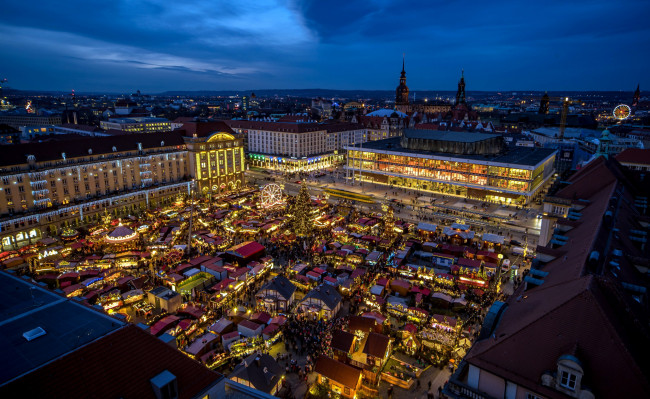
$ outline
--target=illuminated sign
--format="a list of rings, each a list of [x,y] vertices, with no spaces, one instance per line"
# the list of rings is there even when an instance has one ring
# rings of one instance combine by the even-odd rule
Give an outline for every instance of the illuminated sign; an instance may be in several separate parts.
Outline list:
[[[39,253],[38,258],[39,260],[47,257],[59,254],[59,253],[57,250],[53,249],[51,250],[47,250],[41,253]]]

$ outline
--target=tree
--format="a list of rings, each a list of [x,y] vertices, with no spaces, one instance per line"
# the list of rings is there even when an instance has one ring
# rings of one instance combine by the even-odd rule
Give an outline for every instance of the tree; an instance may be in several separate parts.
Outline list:
[[[293,205],[292,213],[293,217],[293,227],[295,234],[299,237],[305,237],[309,235],[311,231],[313,222],[312,219],[312,207],[310,195],[305,182],[303,182]]]

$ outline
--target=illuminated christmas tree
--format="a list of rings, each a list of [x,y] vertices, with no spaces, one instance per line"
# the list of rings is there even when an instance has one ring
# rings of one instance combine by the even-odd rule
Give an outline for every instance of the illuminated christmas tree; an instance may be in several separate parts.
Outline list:
[[[295,200],[292,211],[293,217],[293,226],[295,234],[300,237],[304,237],[309,235],[311,231],[313,223],[312,218],[312,207],[310,195],[305,182],[303,182],[300,190]]]
[[[383,203],[382,208],[384,212],[383,222],[384,226],[384,232],[383,236],[387,239],[392,239],[396,236],[394,228],[395,226],[395,220],[393,210],[391,206],[384,204]]]

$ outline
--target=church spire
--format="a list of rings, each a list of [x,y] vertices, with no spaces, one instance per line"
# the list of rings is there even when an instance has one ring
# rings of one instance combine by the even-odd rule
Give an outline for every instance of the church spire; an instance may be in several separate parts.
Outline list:
[[[640,84],[638,84],[633,97],[632,106],[634,107],[638,106],[638,104],[640,100]]]
[[[466,98],[465,91],[464,70],[462,68],[461,77],[458,84],[458,90],[456,96],[456,105],[460,104],[464,104],[466,103],[465,96]]]
[[[396,106],[405,105],[409,105],[409,90],[406,84],[405,60],[404,53],[403,56],[403,66],[400,77],[400,81],[399,85],[396,89],[396,97],[395,102]]]

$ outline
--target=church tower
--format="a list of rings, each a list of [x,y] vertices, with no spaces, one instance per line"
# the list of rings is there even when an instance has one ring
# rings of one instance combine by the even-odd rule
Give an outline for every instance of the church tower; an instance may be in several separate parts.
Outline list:
[[[462,70],[461,77],[458,84],[458,90],[456,96],[456,105],[461,104],[465,104],[466,102],[465,97],[466,99],[465,91],[464,70]]]
[[[637,107],[640,100],[640,85],[638,84],[633,96],[632,107]]]
[[[409,90],[406,84],[405,62],[403,57],[403,67],[401,73],[399,86],[396,89],[396,98],[395,100],[396,108],[404,113],[404,107],[399,106],[407,106],[409,103]]]
[[[549,107],[550,99],[547,92],[545,92],[540,102],[540,105],[538,113],[541,114],[548,114],[549,112]]]

